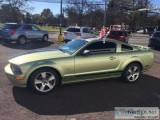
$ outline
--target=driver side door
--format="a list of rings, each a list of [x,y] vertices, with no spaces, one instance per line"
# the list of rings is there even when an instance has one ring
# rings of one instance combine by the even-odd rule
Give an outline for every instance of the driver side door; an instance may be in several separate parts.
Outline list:
[[[99,75],[103,73],[114,72],[120,63],[120,62],[117,57],[116,52],[116,43],[112,42],[107,42],[99,41],[90,44],[83,50],[82,51],[82,52],[86,50],[90,51],[91,52],[87,55],[84,55],[80,54],[76,56],[75,57],[75,76],[78,78],[82,78],[87,76],[87,78],[92,77],[94,75]]]

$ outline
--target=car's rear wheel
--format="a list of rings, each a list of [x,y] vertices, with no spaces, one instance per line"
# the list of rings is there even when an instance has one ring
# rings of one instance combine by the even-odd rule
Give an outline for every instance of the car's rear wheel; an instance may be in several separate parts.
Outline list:
[[[135,63],[131,63],[133,64],[128,65],[123,74],[122,77],[126,82],[132,83],[138,80],[140,76],[141,72],[141,68],[140,68],[139,64]]]
[[[49,93],[55,89],[59,83],[60,79],[58,75],[54,70],[46,68],[42,69],[40,69],[35,71],[31,76],[29,80],[29,85],[32,90],[37,93],[41,94],[45,94]]]
[[[44,35],[42,39],[43,42],[47,42],[48,40],[48,35]]]
[[[22,45],[26,43],[26,37],[24,36],[20,36],[18,39],[18,43]]]

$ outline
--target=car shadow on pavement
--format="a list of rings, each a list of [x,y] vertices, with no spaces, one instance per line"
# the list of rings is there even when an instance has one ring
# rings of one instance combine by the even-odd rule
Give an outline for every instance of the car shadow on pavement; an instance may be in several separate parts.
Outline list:
[[[49,41],[45,42],[39,41],[31,41],[33,42],[28,42],[23,45],[22,45],[15,43],[6,43],[8,42],[3,43],[5,42],[1,43],[1,44],[6,47],[14,49],[28,50],[37,49],[41,48],[48,47],[53,44],[55,44],[53,42]]]
[[[142,75],[140,79],[140,80],[133,84],[129,84],[121,81],[118,79],[111,79],[99,81],[89,82],[76,84],[64,85],[57,89],[52,93],[45,95],[39,95],[35,94],[29,90],[15,87],[13,89],[13,95],[15,99],[16,102],[20,105],[38,114],[43,115],[69,115],[86,113],[99,112],[110,111],[114,111],[114,107],[160,107],[160,79],[150,76],[146,75]]]

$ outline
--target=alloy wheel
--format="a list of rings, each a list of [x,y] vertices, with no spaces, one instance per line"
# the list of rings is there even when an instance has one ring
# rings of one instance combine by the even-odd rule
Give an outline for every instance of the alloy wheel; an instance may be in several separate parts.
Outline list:
[[[51,90],[55,87],[56,79],[53,73],[49,72],[42,72],[36,76],[34,83],[36,89],[41,92],[47,92]]]
[[[139,68],[137,66],[133,66],[129,68],[127,72],[127,78],[130,82],[134,82],[135,81],[139,78],[140,72]]]
[[[19,43],[22,44],[24,44],[26,41],[26,39],[22,37],[22,38],[19,39]]]

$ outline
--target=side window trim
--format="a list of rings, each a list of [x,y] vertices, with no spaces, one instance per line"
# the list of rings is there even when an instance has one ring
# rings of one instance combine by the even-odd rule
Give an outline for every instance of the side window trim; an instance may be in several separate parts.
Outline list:
[[[121,43],[121,52],[133,51],[133,47],[128,45],[122,44]],[[127,48],[122,48],[123,47],[129,47]]]
[[[106,43],[109,43],[107,44],[111,43],[115,45],[115,48],[102,49],[98,50],[89,50],[94,53],[92,54],[100,54],[109,53],[107,54],[112,53],[116,53],[117,51],[117,44],[113,42],[108,41],[110,42],[106,41]],[[90,45],[93,44],[100,42],[104,42],[102,41],[98,41],[93,43],[92,43],[86,46],[82,51],[87,50],[86,48]],[[108,49],[116,49],[112,51],[111,51]]]

